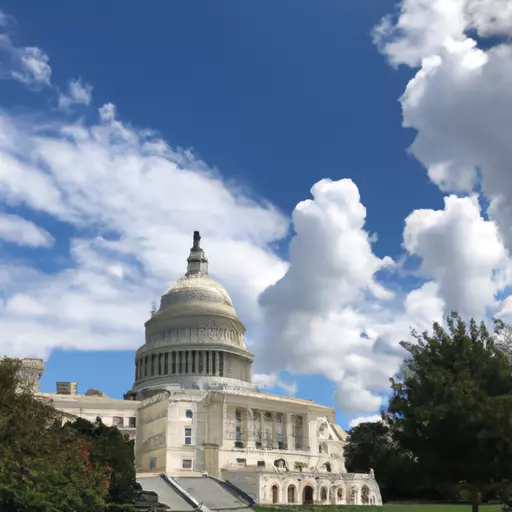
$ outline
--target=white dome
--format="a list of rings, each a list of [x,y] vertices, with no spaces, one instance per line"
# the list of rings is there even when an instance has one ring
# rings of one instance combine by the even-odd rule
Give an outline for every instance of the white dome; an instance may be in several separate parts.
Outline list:
[[[223,286],[208,276],[208,259],[199,244],[200,238],[199,232],[194,232],[194,243],[187,261],[187,273],[162,295],[159,308],[145,324],[146,342],[136,353],[136,379],[133,390],[137,392],[147,392],[157,389],[173,389],[177,386],[183,389],[240,389],[257,390],[252,382],[252,367],[253,355],[248,351],[244,341],[245,327],[238,317],[228,293]]]
[[[197,275],[191,274],[180,279],[166,291],[161,300],[161,309],[180,303],[184,303],[192,301],[201,301],[222,303],[228,306],[233,307],[232,301],[224,287],[206,275]]]

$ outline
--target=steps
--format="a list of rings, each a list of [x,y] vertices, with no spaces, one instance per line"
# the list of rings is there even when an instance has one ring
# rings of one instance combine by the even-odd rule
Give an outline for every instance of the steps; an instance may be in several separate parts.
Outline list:
[[[237,511],[244,512],[250,511],[252,503],[248,504],[239,496],[235,492],[228,490],[227,486],[223,485],[224,483],[210,477],[178,477],[174,479],[183,489],[200,503],[207,507],[210,511],[216,511],[220,510],[233,512]]]
[[[186,512],[195,510],[195,507],[183,497],[159,475],[153,475],[149,476],[138,476],[137,481],[142,487],[144,491],[150,491],[155,492],[158,496],[158,502],[166,505],[171,508],[171,510],[178,512]]]

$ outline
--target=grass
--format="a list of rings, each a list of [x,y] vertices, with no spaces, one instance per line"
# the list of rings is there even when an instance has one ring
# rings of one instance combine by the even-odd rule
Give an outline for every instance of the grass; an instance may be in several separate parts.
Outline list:
[[[289,512],[293,511],[310,512],[471,512],[471,505],[467,504],[458,504],[454,505],[450,504],[386,504],[380,507],[378,506],[326,505],[315,505],[280,507],[254,507],[260,512]],[[480,505],[479,512],[501,512],[501,506],[497,504],[495,505]]]

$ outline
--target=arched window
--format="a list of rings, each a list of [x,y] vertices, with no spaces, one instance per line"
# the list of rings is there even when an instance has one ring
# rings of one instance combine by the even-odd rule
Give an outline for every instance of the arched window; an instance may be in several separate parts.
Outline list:
[[[343,489],[342,487],[338,487],[337,492],[337,502],[340,503],[343,501]]]
[[[322,502],[326,502],[328,498],[328,491],[326,487],[322,487],[321,490],[321,500]]]
[[[331,472],[332,472],[331,464],[328,462],[326,462],[323,467],[325,471],[330,473]]]
[[[271,489],[272,491],[272,503],[275,504],[279,502],[278,497],[279,499],[279,489],[277,485],[273,485]]]
[[[369,486],[363,485],[362,489],[361,490],[361,501],[363,505],[368,505],[369,503],[369,497],[370,491],[368,487]]]
[[[292,504],[296,502],[296,488],[294,485],[290,485],[288,488],[287,493],[288,503]]]

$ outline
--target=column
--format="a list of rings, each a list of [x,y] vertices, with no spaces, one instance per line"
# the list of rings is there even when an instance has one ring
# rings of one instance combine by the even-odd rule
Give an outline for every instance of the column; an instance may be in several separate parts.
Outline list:
[[[290,450],[295,450],[295,445],[293,433],[294,424],[293,423],[293,415],[290,413],[286,413],[286,421],[285,425],[286,431],[286,437],[287,449]]]
[[[192,360],[192,352],[190,349],[188,352],[187,350],[188,360],[188,374],[192,374],[193,373]]]
[[[217,375],[218,368],[217,365],[216,355],[217,351],[212,351],[212,369],[211,373],[213,376]]]
[[[273,411],[272,414],[272,439],[271,441],[272,445],[272,449],[276,449],[277,447],[277,433],[276,424],[277,418],[276,420],[276,415]]]
[[[221,376],[220,367],[220,353],[219,351],[215,351],[214,354],[215,358],[215,362],[216,374],[217,375]]]

